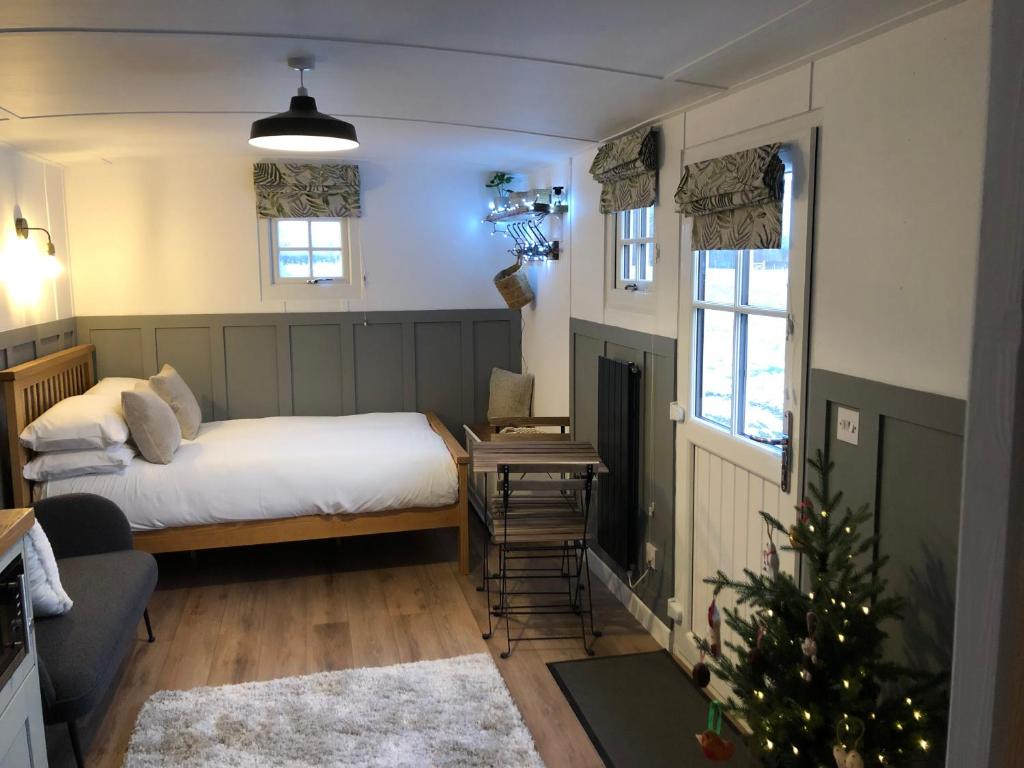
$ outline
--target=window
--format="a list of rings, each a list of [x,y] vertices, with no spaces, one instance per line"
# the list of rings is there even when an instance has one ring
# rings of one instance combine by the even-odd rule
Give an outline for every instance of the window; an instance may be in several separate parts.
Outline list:
[[[737,435],[771,439],[781,438],[784,433],[784,384],[788,315],[789,254],[791,191],[791,171],[786,171],[783,205],[782,245],[780,249],[736,251],[695,251],[695,278],[694,283],[696,378],[694,412],[700,418],[724,428]]]
[[[346,275],[343,242],[343,227],[341,219],[316,218],[310,219],[281,219],[272,219],[272,248],[275,282],[282,283],[289,282],[312,283],[326,282],[343,279]]]
[[[615,288],[622,290],[645,292],[650,289],[654,276],[654,266],[656,259],[656,250],[654,226],[654,205],[648,207],[623,211],[616,213],[615,262]]]
[[[259,252],[262,301],[274,301],[356,299],[362,297],[362,267],[359,255],[358,219],[352,218],[281,218],[261,219],[259,229]]]

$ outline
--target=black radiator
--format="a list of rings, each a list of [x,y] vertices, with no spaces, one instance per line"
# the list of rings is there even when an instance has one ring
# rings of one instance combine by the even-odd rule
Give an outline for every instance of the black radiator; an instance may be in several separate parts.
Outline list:
[[[639,484],[641,413],[641,373],[636,364],[600,357],[598,369],[598,452],[610,472],[599,479],[598,542],[603,550],[626,570],[636,566],[640,518],[640,489]]]

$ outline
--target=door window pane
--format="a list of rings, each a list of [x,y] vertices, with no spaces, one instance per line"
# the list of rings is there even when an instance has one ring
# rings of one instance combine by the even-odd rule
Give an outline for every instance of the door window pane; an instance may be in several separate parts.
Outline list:
[[[789,270],[789,251],[784,249],[772,249],[768,250],[756,250],[747,252],[748,284],[748,305],[773,309],[786,310],[788,303],[787,299]]]
[[[698,300],[718,303],[733,304],[735,300],[737,258],[737,251],[699,251]]]
[[[309,225],[307,221],[299,221],[281,220],[277,222],[278,247],[283,248],[307,248],[309,245]]]
[[[698,395],[698,413],[703,418],[729,428],[732,424],[734,337],[735,314],[727,311],[701,309],[698,313],[699,344],[700,388]]]
[[[314,277],[331,277],[338,278],[342,277],[342,263],[340,250],[335,250],[331,251],[313,251],[312,257],[313,261],[313,266],[312,273]]]
[[[783,419],[786,330],[786,319],[778,317],[752,315],[747,318],[745,402],[744,406],[745,422],[743,431],[750,435],[770,439],[783,437]]]

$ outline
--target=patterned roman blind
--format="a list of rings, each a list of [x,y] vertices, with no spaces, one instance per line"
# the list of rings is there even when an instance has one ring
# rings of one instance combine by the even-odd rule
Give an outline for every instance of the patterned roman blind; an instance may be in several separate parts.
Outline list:
[[[589,170],[594,179],[602,184],[600,207],[602,214],[645,207],[655,204],[657,197],[658,163],[657,131],[648,126],[601,145]]]
[[[777,249],[781,247],[783,192],[785,167],[779,156],[780,144],[770,144],[685,166],[675,197],[679,212],[694,218],[692,250],[717,250]]]
[[[361,217],[361,204],[359,167],[354,165],[282,163],[263,162],[254,164],[253,173],[258,215],[265,218],[351,217]]]

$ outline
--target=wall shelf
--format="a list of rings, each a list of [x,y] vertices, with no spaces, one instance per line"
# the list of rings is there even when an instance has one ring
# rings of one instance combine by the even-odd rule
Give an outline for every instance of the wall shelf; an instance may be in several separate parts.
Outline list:
[[[513,239],[516,246],[509,251],[518,259],[529,261],[557,260],[559,256],[559,241],[547,239],[540,226],[547,216],[565,214],[569,208],[563,198],[564,186],[547,189],[538,189],[521,192],[511,192],[507,195],[496,198],[490,204],[491,210],[482,221],[493,224],[492,235],[500,234]]]

